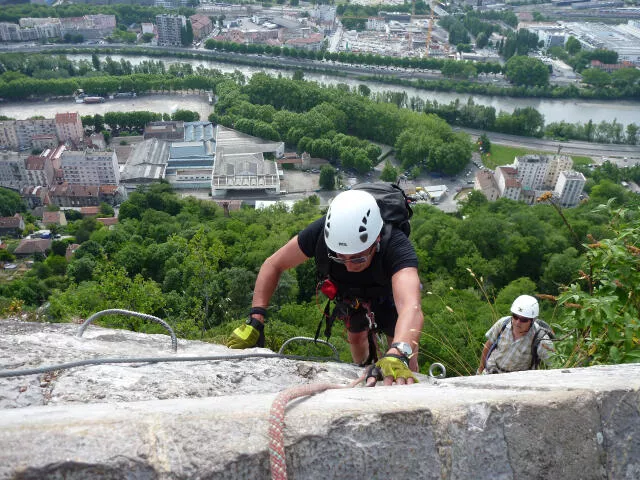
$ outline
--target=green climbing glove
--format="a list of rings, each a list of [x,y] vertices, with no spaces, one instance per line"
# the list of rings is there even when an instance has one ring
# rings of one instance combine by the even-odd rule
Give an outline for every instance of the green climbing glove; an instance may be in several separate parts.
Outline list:
[[[404,357],[390,354],[387,354],[378,361],[375,365],[379,370],[383,380],[386,377],[391,376],[395,379],[402,378],[406,379],[413,378],[417,384],[418,380],[408,366],[403,360]]]
[[[232,332],[231,336],[227,342],[226,346],[233,349],[242,349],[251,348],[256,346],[260,347],[264,347],[265,342],[264,331],[264,324],[254,318],[250,317],[245,324],[237,328]]]

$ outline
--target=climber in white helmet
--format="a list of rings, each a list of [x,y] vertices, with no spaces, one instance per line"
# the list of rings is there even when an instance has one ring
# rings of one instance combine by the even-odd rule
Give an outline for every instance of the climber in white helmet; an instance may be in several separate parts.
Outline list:
[[[511,315],[500,319],[485,333],[487,340],[484,346],[477,374],[490,374],[511,372],[538,368],[540,361],[547,364],[554,349],[552,341],[554,337],[551,327],[538,317],[539,313],[539,306],[536,298],[529,295],[521,295],[515,299],[511,307]]]
[[[267,259],[263,264],[257,277],[249,320],[234,331],[226,346],[233,348],[248,348],[264,345],[264,324],[268,305],[283,272],[299,265],[314,257],[322,292],[330,298],[325,309],[325,335],[329,337],[334,319],[345,323],[352,356],[355,363],[369,366],[368,384],[375,384],[376,380],[383,380],[385,385],[415,383],[417,379],[412,372],[418,371],[418,343],[423,324],[417,255],[406,234],[395,226],[384,222],[378,205],[373,195],[362,190],[348,190],[337,195],[330,205],[326,215],[313,222]],[[387,336],[389,348],[377,355],[374,334],[381,331]]]

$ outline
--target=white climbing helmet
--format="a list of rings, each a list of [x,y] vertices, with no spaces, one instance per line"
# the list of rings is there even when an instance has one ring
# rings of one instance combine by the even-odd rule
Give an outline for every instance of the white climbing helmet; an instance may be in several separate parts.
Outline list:
[[[539,308],[538,301],[533,296],[527,295],[521,295],[515,299],[511,307],[511,311],[512,313],[525,318],[536,319],[539,313]]]
[[[362,190],[350,190],[341,193],[335,197],[329,207],[326,217],[324,231],[325,241],[328,248],[336,253],[350,255],[362,252],[371,246],[376,240],[383,226],[383,222],[378,204],[371,194]]]

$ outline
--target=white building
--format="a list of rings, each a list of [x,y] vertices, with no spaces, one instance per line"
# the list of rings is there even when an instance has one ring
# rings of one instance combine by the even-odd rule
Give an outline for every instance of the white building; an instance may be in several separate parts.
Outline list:
[[[568,171],[572,170],[573,166],[573,162],[570,156],[564,155],[557,155],[549,160],[547,171],[543,185],[550,188],[556,185],[559,178],[560,172],[564,171]]]
[[[612,25],[600,23],[575,23],[569,22],[562,25],[577,39],[585,50],[605,49],[617,52],[619,62],[627,61],[639,66],[640,64],[640,27],[637,21],[629,20],[627,24]]]
[[[508,166],[500,166],[496,168],[495,174],[496,180],[501,197],[507,198],[518,201],[521,195],[521,184],[517,177],[517,171],[514,167]]]
[[[585,177],[582,173],[573,171],[563,171],[560,174],[554,190],[554,197],[557,197],[560,207],[572,207],[578,204],[586,181]]]
[[[517,177],[523,188],[535,190],[540,188],[543,186],[546,175],[548,164],[546,156],[534,155],[526,155],[521,157],[516,157],[512,166],[517,170]]]
[[[64,178],[69,184],[86,185],[119,185],[120,181],[120,177],[117,157],[115,152],[95,152],[65,151],[62,155],[61,161]]]
[[[367,20],[366,29],[368,30],[381,31],[385,31],[386,27],[386,23],[385,18],[381,17],[369,17]]]

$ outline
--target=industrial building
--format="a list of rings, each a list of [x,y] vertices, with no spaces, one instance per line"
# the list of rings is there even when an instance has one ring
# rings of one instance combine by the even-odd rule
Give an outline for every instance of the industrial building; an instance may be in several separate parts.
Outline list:
[[[576,38],[581,44],[583,48],[588,50],[605,49],[617,52],[619,62],[626,61],[640,67],[640,20],[628,20],[627,23],[612,25],[600,23],[578,23],[568,22],[563,24],[570,34]]]
[[[219,125],[217,129],[216,142],[216,156],[211,185],[211,190],[214,197],[224,196],[228,191],[246,191],[261,190],[269,192],[280,193],[280,174],[275,159],[284,155],[284,143],[264,141]],[[272,161],[264,158],[265,153],[271,154],[275,157]]]

